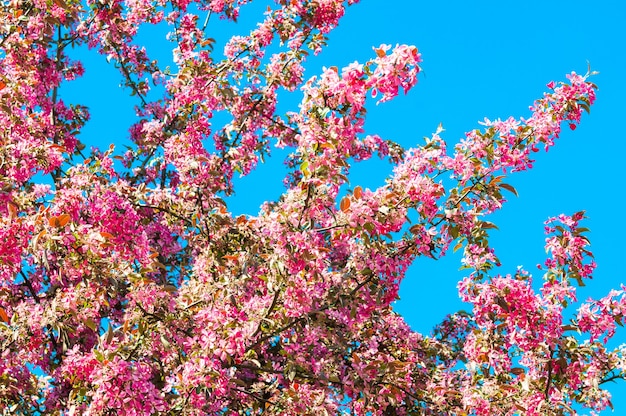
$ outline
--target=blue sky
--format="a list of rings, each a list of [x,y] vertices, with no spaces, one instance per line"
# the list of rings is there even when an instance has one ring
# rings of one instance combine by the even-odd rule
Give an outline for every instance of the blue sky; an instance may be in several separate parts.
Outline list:
[[[626,118],[626,85],[624,78],[626,67],[626,3],[619,1],[529,1],[521,2],[479,1],[418,2],[413,0],[365,0],[349,9],[339,28],[330,34],[329,48],[308,63],[307,76],[318,74],[323,66],[345,66],[356,60],[363,62],[373,56],[372,46],[401,43],[416,45],[422,54],[423,63],[418,85],[408,94],[388,103],[369,107],[366,132],[398,141],[405,147],[419,144],[424,136],[430,136],[441,122],[446,130],[441,137],[453,144],[483,119],[529,116],[528,107],[546,91],[545,83],[562,80],[572,70],[585,74],[588,64],[601,73],[592,79],[600,88],[596,103],[575,132],[565,129],[557,145],[546,154],[538,154],[534,170],[515,174],[508,180],[520,193],[491,218],[500,228],[492,233],[492,242],[503,264],[502,273],[514,272],[518,264],[533,272],[545,258],[543,223],[549,216],[586,210],[589,218],[584,225],[591,229],[589,236],[598,266],[594,279],[578,292],[579,299],[602,296],[626,281],[626,274],[620,263],[623,255],[622,233],[625,198],[621,195],[626,142],[622,123]],[[76,55],[86,59],[87,75],[67,88],[65,96],[71,102],[79,102],[90,106],[92,121],[84,129],[83,140],[106,148],[110,142],[127,143],[127,129],[133,118],[133,101],[126,92],[115,88],[120,81],[115,69],[104,67],[105,60],[93,52]],[[452,255],[439,261],[420,260],[411,269],[402,286],[401,299],[395,307],[416,331],[427,332],[447,314],[465,307],[458,299],[456,285],[462,274],[458,271],[460,256]],[[237,182],[237,196],[228,201],[234,213],[256,214],[263,200],[276,198],[282,190],[279,159],[260,166],[259,171]],[[356,166],[350,176],[351,186],[376,187],[382,185],[391,168],[388,164],[371,161]],[[165,32],[151,30],[143,32],[144,39],[149,40],[149,49],[161,62],[171,58],[167,42],[155,43]],[[262,2],[244,6],[241,11],[241,23],[234,31],[244,33],[258,20],[264,7]],[[215,18],[208,27],[218,42],[231,30]],[[626,399],[614,398],[617,411],[626,411]],[[626,393],[626,382],[611,389],[617,395]],[[626,342],[626,330],[622,330],[615,344]]]

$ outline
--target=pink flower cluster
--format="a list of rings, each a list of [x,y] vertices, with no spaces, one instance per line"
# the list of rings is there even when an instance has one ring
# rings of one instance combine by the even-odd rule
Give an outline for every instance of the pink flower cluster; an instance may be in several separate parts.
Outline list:
[[[324,69],[320,75],[304,80],[307,56],[319,53],[353,0],[280,0],[250,33],[229,39],[219,59],[206,14],[236,21],[245,0],[177,1],[116,0],[79,2],[7,1],[0,10],[0,208],[0,402],[10,412],[78,415],[227,414],[478,414],[571,414],[576,405],[599,411],[611,404],[601,383],[624,375],[624,349],[610,351],[605,345],[626,312],[624,289],[583,304],[568,322],[567,305],[577,299],[574,283],[591,276],[594,267],[580,213],[548,219],[543,287],[536,288],[529,273],[520,268],[511,276],[489,274],[500,263],[489,241],[488,214],[500,209],[514,188],[506,183],[507,174],[532,167],[531,154],[554,143],[564,122],[574,128],[595,100],[595,86],[584,76],[572,74],[533,105],[529,119],[486,120],[451,149],[442,138],[442,126],[420,146],[405,150],[395,143],[365,132],[366,109],[374,97],[381,104],[415,87],[422,57],[414,45],[377,46],[370,61]],[[137,100],[137,121],[130,129],[131,147],[118,155],[114,146],[103,152],[93,148],[88,158],[77,136],[90,115],[84,107],[63,102],[61,84],[82,75],[82,65],[70,59],[70,44],[87,44],[118,67],[123,85]],[[449,316],[429,337],[413,331],[392,308],[407,270],[418,256],[442,257],[451,246],[464,252],[462,263],[469,275],[459,283],[459,294],[473,310]],[[235,192],[234,175],[249,175],[273,147],[289,148],[287,189],[278,201],[265,203],[257,216],[233,216],[222,198]],[[149,24],[169,25],[176,69],[164,69],[138,41],[137,30]],[[394,164],[392,173],[384,185],[370,190],[348,182],[351,166],[376,154]],[[279,115],[283,93],[301,90],[303,98],[297,111]]]

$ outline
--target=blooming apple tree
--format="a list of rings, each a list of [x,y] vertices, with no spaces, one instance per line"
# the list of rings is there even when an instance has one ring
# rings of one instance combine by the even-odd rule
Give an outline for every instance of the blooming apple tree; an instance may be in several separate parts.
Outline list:
[[[499,260],[489,245],[486,215],[499,209],[513,188],[505,182],[508,174],[532,168],[532,153],[551,147],[563,126],[574,128],[595,100],[595,86],[586,77],[571,73],[565,82],[547,84],[548,92],[532,105],[529,118],[486,121],[451,149],[437,132],[411,150],[363,131],[367,104],[387,101],[415,86],[422,58],[414,46],[375,47],[370,60],[305,79],[303,65],[310,54],[317,54],[353,0],[276,0],[249,35],[231,37],[219,55],[210,34],[209,15],[236,22],[242,0],[2,0],[0,8],[0,406],[10,414],[101,415],[226,415],[243,414],[468,415],[564,415],[585,407],[595,412],[612,405],[603,383],[623,377],[626,366],[622,352],[605,347],[626,312],[623,289],[571,311],[577,288],[595,269],[580,212],[547,220],[546,258],[538,280],[521,268],[506,276],[492,273]],[[83,65],[72,57],[74,45],[84,45],[105,56],[119,70],[123,85],[137,100],[137,119],[130,131],[132,148],[86,151],[78,136],[89,115],[87,107],[64,101],[59,86],[83,75]],[[459,284],[459,293],[472,312],[452,314],[429,335],[413,332],[391,306],[408,267],[418,256],[439,257],[461,248],[467,275]],[[250,173],[273,147],[290,149],[284,195],[264,204],[257,216],[232,216],[222,198],[234,192],[233,177]],[[138,28],[146,25],[169,25],[175,69],[162,68],[136,40]],[[395,166],[385,185],[377,189],[348,188],[350,165],[377,155]],[[298,90],[303,94],[297,112],[278,113],[277,104],[282,92]]]

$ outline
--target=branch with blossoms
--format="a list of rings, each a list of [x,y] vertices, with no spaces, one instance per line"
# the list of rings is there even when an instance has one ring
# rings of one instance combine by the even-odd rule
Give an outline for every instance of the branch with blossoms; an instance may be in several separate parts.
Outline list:
[[[603,384],[624,374],[624,351],[609,351],[605,345],[622,321],[626,307],[623,289],[582,304],[573,319],[565,321],[566,308],[576,300],[576,289],[593,271],[582,213],[550,219],[546,226],[549,258],[541,268],[544,283],[537,290],[530,274],[521,268],[509,277],[489,274],[498,260],[487,239],[494,225],[485,217],[505,204],[505,192],[517,193],[504,179],[511,173],[533,167],[532,153],[553,145],[564,123],[573,129],[595,100],[595,87],[586,76],[570,74],[566,83],[548,85],[550,92],[532,106],[529,119],[486,120],[449,151],[440,127],[425,144],[406,151],[396,143],[365,133],[366,108],[373,99],[382,104],[416,85],[422,57],[413,45],[379,45],[365,64],[325,68],[319,76],[304,80],[304,64],[310,53],[318,53],[352,1],[281,0],[247,36],[234,36],[224,47],[224,59],[215,58],[215,41],[207,34],[210,14],[236,21],[241,1],[90,1],[84,3],[56,0],[44,4],[16,1],[1,5],[0,121],[7,127],[0,134],[0,327],[4,361],[0,363],[0,403],[11,412],[27,414],[304,414],[571,414],[577,405],[597,410],[611,405]],[[64,104],[59,85],[82,74],[82,67],[67,58],[70,43],[85,44],[110,57],[121,72],[122,82],[139,98],[138,121],[131,128],[132,149],[119,156],[113,146],[78,163],[71,156],[81,150],[76,136],[89,115],[84,108]],[[461,298],[472,305],[472,312],[453,314],[428,336],[412,331],[392,307],[408,268],[418,256],[442,257],[450,247],[464,250],[464,266],[470,274],[458,284]],[[234,174],[248,175],[268,153],[272,145],[291,148],[287,189],[278,201],[266,203],[257,216],[232,216],[221,197],[232,193]],[[164,73],[136,41],[137,29],[146,24],[171,25],[177,73]],[[345,193],[351,166],[376,154],[395,165],[386,185],[372,190],[357,186]],[[277,114],[282,91],[303,90],[299,112]],[[150,102],[146,77],[164,85],[163,99]],[[41,172],[55,175],[52,185],[35,183]],[[228,122],[217,126],[218,112],[227,115]]]
[[[589,301],[581,305],[577,316],[568,323],[563,322],[567,306],[576,300],[576,289],[572,281],[583,287],[583,278],[590,278],[595,265],[588,247],[589,241],[582,235],[588,230],[578,224],[585,217],[582,211],[571,216],[562,215],[546,221],[546,251],[552,255],[545,263],[543,282],[540,292],[534,292],[531,274],[521,269],[513,276],[497,276],[485,282],[478,282],[470,276],[460,283],[459,288],[462,299],[473,304],[473,322],[478,328],[468,336],[463,347],[464,359],[475,375],[470,385],[463,388],[465,398],[469,393],[484,411],[492,411],[490,386],[506,383],[511,408],[522,409],[527,412],[556,412],[564,408],[571,414],[575,414],[573,407],[576,402],[598,411],[612,406],[608,393],[600,387],[603,383],[624,373],[620,351],[609,351],[606,347],[607,340],[614,335],[616,323],[620,324],[625,299],[621,291],[613,291],[601,301]],[[597,340],[601,334],[605,334],[602,344]],[[577,332],[578,336],[567,334]]]

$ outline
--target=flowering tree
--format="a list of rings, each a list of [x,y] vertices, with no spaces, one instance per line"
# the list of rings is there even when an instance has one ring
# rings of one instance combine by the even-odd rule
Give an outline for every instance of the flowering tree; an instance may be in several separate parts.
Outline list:
[[[310,53],[318,53],[352,0],[277,0],[250,35],[234,37],[224,46],[224,59],[218,59],[207,29],[208,15],[236,21],[240,0],[87,0],[10,0],[0,5],[0,352],[0,403],[9,413],[78,415],[223,414],[490,415],[497,414],[564,415],[584,407],[597,411],[612,405],[602,383],[625,376],[624,354],[605,347],[626,312],[626,299],[620,290],[570,311],[577,287],[594,271],[580,212],[546,221],[548,257],[536,282],[523,268],[505,277],[491,272],[498,261],[489,244],[487,215],[499,209],[514,188],[506,183],[507,174],[532,168],[532,153],[552,146],[563,124],[574,129],[595,98],[595,85],[572,72],[564,83],[548,83],[549,92],[533,104],[530,118],[487,121],[450,150],[436,131],[424,144],[410,150],[363,132],[367,101],[385,102],[415,86],[421,58],[415,46],[376,47],[370,61],[303,79],[303,65]],[[138,121],[131,127],[132,149],[119,153],[113,147],[87,155],[77,136],[90,115],[84,106],[64,102],[58,87],[84,73],[81,63],[71,59],[72,46],[82,43],[104,55],[119,69],[124,84],[137,99]],[[460,298],[474,306],[470,313],[451,314],[430,336],[413,332],[391,306],[408,266],[419,256],[438,257],[462,248],[467,276],[459,284]],[[248,175],[273,146],[291,149],[285,192],[278,201],[266,203],[257,216],[232,216],[221,197],[233,193],[233,175]],[[135,40],[138,26],[170,25],[176,72],[160,67]],[[379,189],[347,188],[349,166],[376,154],[394,164],[393,176]],[[304,94],[298,112],[277,113],[279,92],[299,90]],[[153,86],[163,97],[151,100]]]

